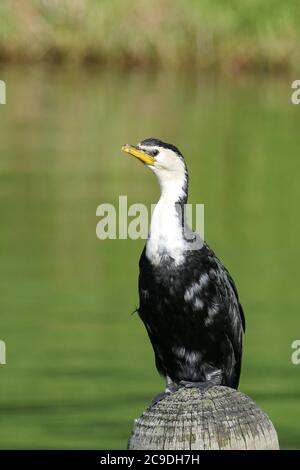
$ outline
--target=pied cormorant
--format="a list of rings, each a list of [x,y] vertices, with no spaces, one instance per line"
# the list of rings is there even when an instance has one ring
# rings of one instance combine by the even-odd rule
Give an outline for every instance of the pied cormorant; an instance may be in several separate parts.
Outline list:
[[[243,312],[235,285],[229,273],[206,243],[187,226],[184,215],[184,206],[187,202],[188,194],[188,173],[183,155],[175,146],[150,137],[140,142],[137,146],[126,145],[122,147],[123,151],[136,157],[155,173],[160,185],[161,196],[153,212],[149,236],[140,259],[139,290],[140,302],[138,313],[145,326],[154,350],[156,366],[159,372],[166,380],[166,393],[171,393],[181,386],[193,386],[203,388],[213,385],[222,385],[234,388],[238,387],[241,367],[242,343],[245,324]]]

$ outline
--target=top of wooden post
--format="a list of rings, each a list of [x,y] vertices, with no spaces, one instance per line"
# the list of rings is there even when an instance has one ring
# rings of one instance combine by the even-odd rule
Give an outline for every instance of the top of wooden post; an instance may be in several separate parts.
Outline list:
[[[142,449],[147,450],[161,450],[165,449],[180,450],[242,449],[246,450],[255,449],[279,449],[277,434],[272,423],[266,414],[246,395],[236,390],[221,386],[214,386],[203,392],[196,388],[181,388],[176,392],[167,396],[161,401],[145,410],[140,418],[136,419],[132,433],[129,439],[128,448],[132,450]]]

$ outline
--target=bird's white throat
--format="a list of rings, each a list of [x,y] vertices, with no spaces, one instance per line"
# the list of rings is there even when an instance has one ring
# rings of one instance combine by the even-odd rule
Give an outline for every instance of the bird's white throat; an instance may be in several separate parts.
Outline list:
[[[182,220],[180,214],[178,201],[185,199],[186,195],[185,191],[186,185],[186,180],[181,175],[181,178],[165,179],[158,178],[160,183],[161,191],[161,196],[157,204],[154,209],[152,216],[149,237],[146,246],[146,255],[152,264],[159,265],[165,257],[171,257],[177,265],[184,261],[184,253],[186,249],[186,242],[183,235]]]

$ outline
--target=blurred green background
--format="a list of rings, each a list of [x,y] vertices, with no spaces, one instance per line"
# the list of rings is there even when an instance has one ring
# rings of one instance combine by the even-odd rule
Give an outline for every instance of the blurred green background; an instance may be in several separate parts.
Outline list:
[[[288,69],[299,69],[300,13],[300,4],[298,0],[267,0],[169,0],[0,0],[0,59],[15,62],[37,62],[91,64],[105,65],[110,64],[124,68],[146,66],[169,68],[207,68],[238,71],[243,70],[252,70],[282,72]]]
[[[135,143],[143,138],[154,136],[178,145],[186,157],[190,173],[190,203],[205,203],[205,238],[234,276],[246,314],[247,331],[240,389],[251,396],[270,416],[278,432],[281,448],[300,448],[300,367],[291,363],[291,343],[300,336],[298,281],[299,277],[299,209],[300,187],[298,183],[300,135],[299,130],[299,107],[292,105],[290,84],[297,76],[252,73],[240,74],[230,67],[223,74],[210,70],[181,70],[176,61],[171,67],[145,65],[127,70],[102,63],[79,67],[69,63],[52,63],[34,64],[27,58],[21,67],[15,55],[9,56],[6,39],[2,39],[3,62],[0,68],[0,77],[7,85],[7,104],[0,107],[0,313],[0,337],[7,345],[7,364],[0,366],[1,385],[0,398],[0,448],[125,448],[133,421],[164,386],[155,369],[152,350],[142,323],[132,312],[138,304],[137,283],[139,256],[144,244],[142,240],[100,240],[96,238],[96,207],[103,202],[118,204],[118,195],[128,195],[128,202],[156,203],[159,193],[153,174],[119,151],[123,142]]]

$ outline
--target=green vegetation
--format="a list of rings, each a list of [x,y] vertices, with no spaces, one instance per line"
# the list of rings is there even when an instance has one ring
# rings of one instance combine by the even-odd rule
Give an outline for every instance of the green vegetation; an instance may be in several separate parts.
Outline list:
[[[273,71],[282,71],[299,68],[300,20],[300,8],[298,0],[290,0],[286,2],[279,0],[230,0],[204,0],[200,2],[196,0],[89,0],[29,0],[22,2],[15,0],[2,0],[0,6],[0,56],[1,60],[24,61],[37,61],[108,64],[127,67],[138,66],[153,68],[170,68],[195,67],[199,69],[219,69],[236,72],[246,70]]]
[[[300,187],[298,183],[300,137],[298,120],[299,108],[290,104],[286,82],[276,79],[210,80],[178,75],[138,73],[125,74],[68,68],[29,67],[19,68],[7,67],[0,76],[9,84],[9,104],[0,108],[0,207],[1,219],[0,242],[0,338],[7,344],[7,365],[0,367],[1,384],[0,407],[0,448],[125,448],[132,422],[164,385],[155,370],[152,351],[144,329],[137,315],[130,315],[137,305],[138,258],[144,241],[122,240],[101,241],[96,238],[96,207],[103,202],[117,203],[119,195],[128,194],[129,204],[137,202],[156,203],[159,189],[152,174],[120,151],[120,145],[154,135],[177,144],[186,155],[191,175],[190,202],[205,203],[205,237],[232,273],[237,284],[246,314],[247,326],[241,386],[270,416],[278,430],[281,448],[300,448],[299,409],[300,367],[291,364],[292,342],[300,337],[299,294],[299,216]]]

